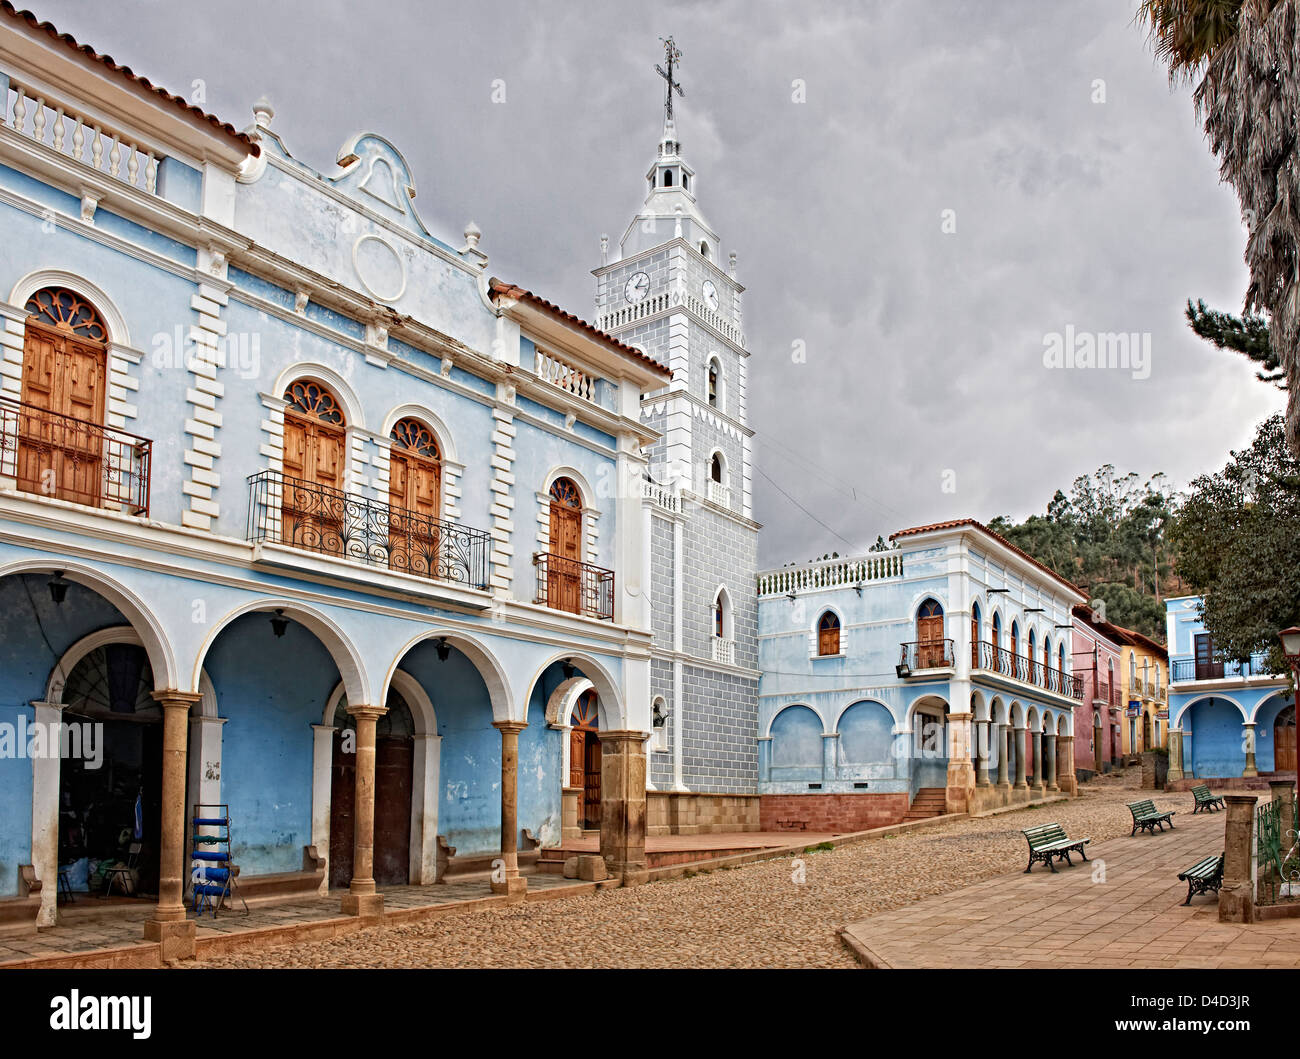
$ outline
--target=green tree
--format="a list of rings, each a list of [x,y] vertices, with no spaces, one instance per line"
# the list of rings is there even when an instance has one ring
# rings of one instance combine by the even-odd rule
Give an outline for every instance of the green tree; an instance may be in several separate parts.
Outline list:
[[[1283,417],[1275,416],[1262,423],[1250,448],[1233,454],[1223,471],[1196,478],[1170,529],[1169,538],[1179,571],[1191,589],[1203,598],[1202,617],[1217,649],[1230,659],[1244,662],[1256,651],[1268,651],[1270,669],[1276,673],[1288,673],[1278,642],[1279,630],[1300,623],[1300,463],[1288,446]]]
[[[1091,599],[1104,599],[1109,620],[1135,629],[1163,643],[1165,622],[1162,597],[1176,581],[1164,537],[1175,497],[1162,473],[1143,481],[1137,473],[1118,475],[1112,465],[1105,465],[1091,475],[1077,477],[1068,494],[1057,489],[1044,515],[1033,515],[1020,524],[999,516],[989,526],[1054,571],[1084,589]]]
[[[1300,197],[1300,73],[1300,50],[1297,41],[1300,0],[1142,0],[1137,19],[1147,26],[1158,57],[1168,64],[1171,82],[1196,82],[1193,101],[1219,165],[1221,178],[1235,188],[1249,233],[1245,253],[1250,279],[1244,301],[1244,313],[1268,313],[1270,343],[1286,376],[1288,396],[1285,430],[1292,452],[1300,455],[1300,277],[1294,264],[1300,256],[1300,213],[1292,206]]]
[[[1270,345],[1268,323],[1264,316],[1243,313],[1240,317],[1210,309],[1199,299],[1194,306],[1189,298],[1185,314],[1193,331],[1202,338],[1213,343],[1216,347],[1237,352],[1262,365],[1265,370],[1255,372],[1260,381],[1277,384],[1281,389],[1285,389],[1285,372],[1279,370],[1280,360]]]

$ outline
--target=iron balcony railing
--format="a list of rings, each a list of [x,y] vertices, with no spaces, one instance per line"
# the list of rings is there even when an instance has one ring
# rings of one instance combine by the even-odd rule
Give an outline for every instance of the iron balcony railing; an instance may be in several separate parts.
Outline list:
[[[614,614],[614,571],[549,553],[538,552],[533,558],[537,573],[536,602],[550,608],[612,621]]]
[[[0,398],[0,479],[12,481],[19,490],[94,507],[115,506],[127,514],[149,515],[152,440],[7,398]]]
[[[1097,702],[1103,702],[1112,708],[1120,708],[1122,704],[1122,689],[1117,683],[1113,684],[1105,680],[1098,680],[1093,700]]]
[[[953,639],[934,639],[929,640],[901,643],[900,666],[906,666],[913,671],[955,667],[955,647]]]
[[[1170,659],[1170,682],[1180,682],[1222,679],[1226,677],[1264,676],[1271,675],[1267,665],[1267,653],[1257,652],[1252,654],[1247,662],[1230,661],[1219,658],[1207,660],[1192,658]]]
[[[268,470],[250,477],[248,539],[252,542],[268,542],[422,577],[487,589],[491,534],[365,497]]]
[[[1084,685],[1082,676],[1050,667],[987,641],[979,641],[975,667],[1081,701],[1084,697]]]

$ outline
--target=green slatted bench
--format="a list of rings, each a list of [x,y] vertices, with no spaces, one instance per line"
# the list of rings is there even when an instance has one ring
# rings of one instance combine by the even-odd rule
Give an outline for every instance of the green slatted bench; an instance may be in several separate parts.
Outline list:
[[[1222,884],[1224,868],[1224,853],[1219,855],[1206,857],[1178,875],[1178,880],[1188,882],[1188,895],[1182,905],[1187,906],[1194,895],[1207,893],[1212,889],[1217,894]]]
[[[1153,801],[1149,800],[1127,803],[1134,821],[1131,833],[1131,837],[1137,834],[1139,829],[1153,833],[1157,825],[1163,833],[1165,822],[1173,829],[1172,819],[1173,811],[1162,812],[1156,809]]]
[[[1196,785],[1191,788],[1191,792],[1194,796],[1195,801],[1193,813],[1197,813],[1203,810],[1223,809],[1225,805],[1223,797],[1213,795],[1208,785]]]
[[[1050,823],[1021,831],[1029,845],[1029,863],[1024,873],[1029,873],[1035,861],[1041,861],[1047,864],[1053,873],[1057,871],[1052,859],[1063,860],[1072,865],[1069,854],[1076,851],[1084,861],[1088,861],[1083,847],[1090,842],[1090,838],[1079,840],[1069,838],[1059,823]]]

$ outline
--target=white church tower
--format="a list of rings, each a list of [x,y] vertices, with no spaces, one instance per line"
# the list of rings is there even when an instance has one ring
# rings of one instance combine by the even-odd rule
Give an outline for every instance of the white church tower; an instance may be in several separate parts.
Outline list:
[[[700,209],[697,175],[683,156],[673,117],[673,93],[683,94],[672,75],[681,56],[670,38],[664,42],[667,68],[655,67],[667,83],[663,132],[647,174],[645,202],[622,236],[616,258],[610,255],[607,236],[602,238],[602,266],[593,272],[597,279],[596,325],[665,365],[673,372],[669,386],[643,399],[642,419],[664,436],[649,453],[653,482],[646,483],[650,515],[652,624],[655,636],[651,680],[657,727],[650,745],[650,779],[656,789],[716,794],[753,794],[757,785],[757,524],[752,517],[752,434],[746,418],[747,353],[742,328],[742,287],[735,278],[735,253],[724,258],[721,240]]]

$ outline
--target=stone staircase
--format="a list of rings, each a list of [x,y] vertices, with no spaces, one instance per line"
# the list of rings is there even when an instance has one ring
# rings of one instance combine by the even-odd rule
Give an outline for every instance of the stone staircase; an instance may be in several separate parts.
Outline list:
[[[944,814],[946,810],[946,790],[942,788],[919,788],[904,818],[904,822],[930,818]]]

